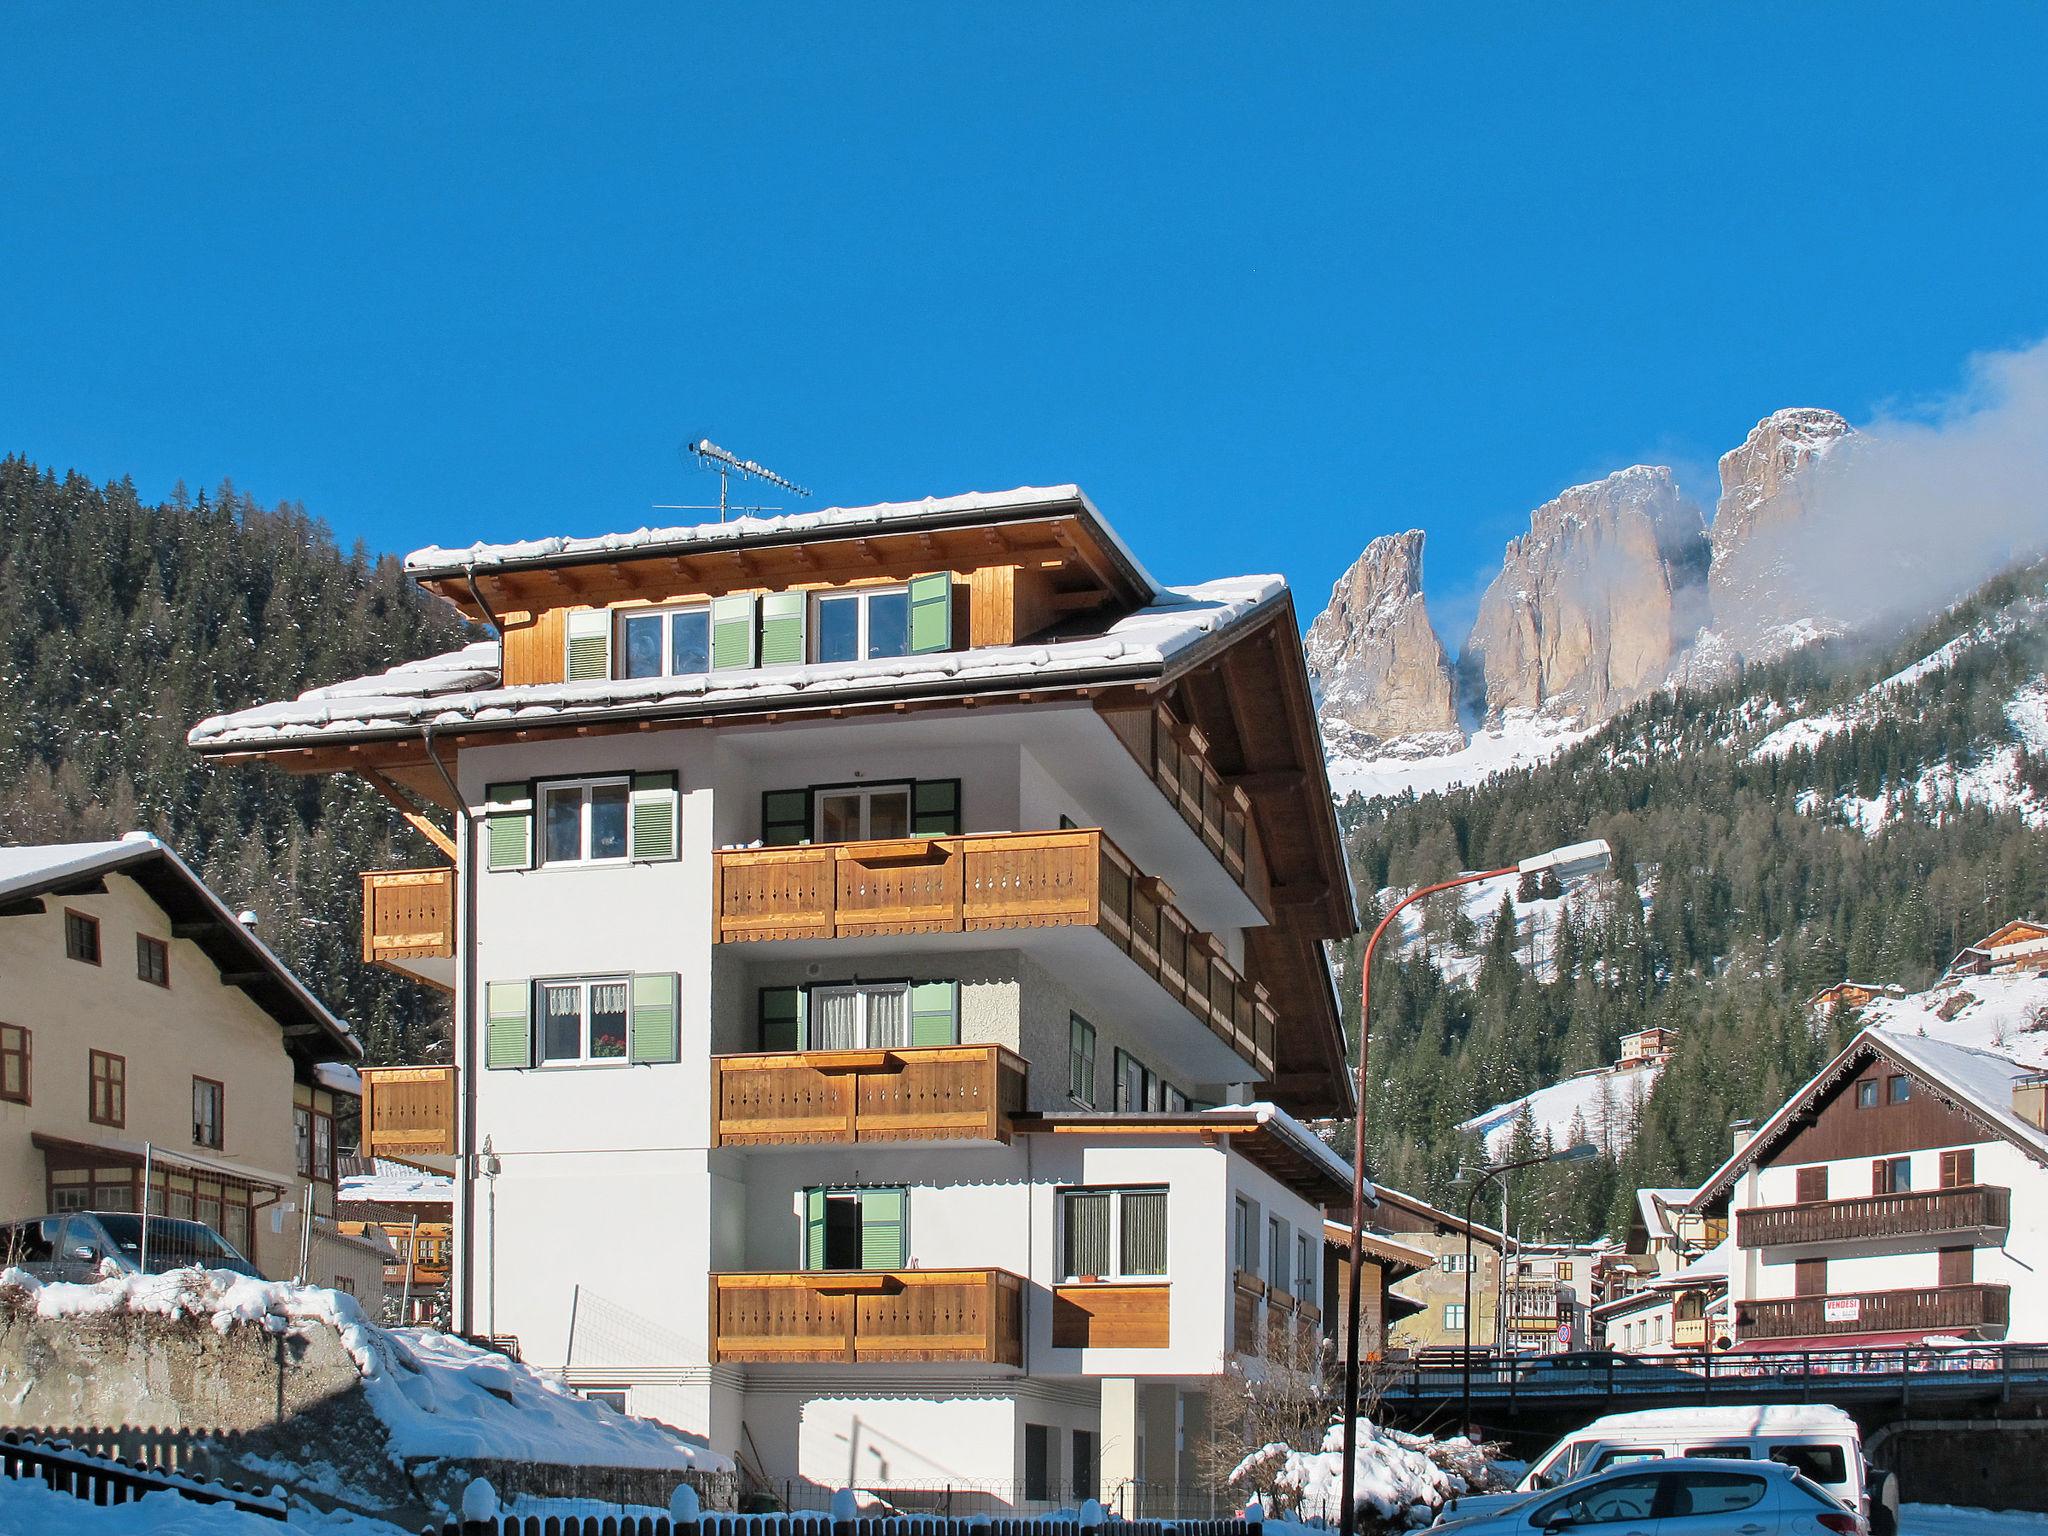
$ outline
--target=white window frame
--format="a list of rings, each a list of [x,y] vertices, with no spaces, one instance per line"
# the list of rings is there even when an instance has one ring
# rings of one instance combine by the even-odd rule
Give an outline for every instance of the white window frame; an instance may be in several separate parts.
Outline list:
[[[1058,1268],[1064,1272],[1069,1249],[1066,1239],[1069,1196],[1109,1196],[1110,1224],[1108,1239],[1109,1273],[1099,1274],[1096,1279],[1102,1284],[1162,1284],[1170,1282],[1172,1213],[1168,1186],[1160,1184],[1138,1185],[1088,1185],[1062,1186],[1056,1192],[1059,1221],[1057,1237]],[[1131,1195],[1155,1195],[1167,1198],[1166,1269],[1158,1273],[1126,1275],[1121,1272],[1122,1258],[1123,1205],[1125,1197]],[[1080,1283],[1080,1275],[1063,1273],[1061,1283]]]
[[[909,655],[909,609],[910,597],[908,583],[821,590],[812,594],[807,622],[811,639],[811,661],[824,662],[821,653],[823,638],[822,609],[827,602],[855,600],[858,613],[856,656],[850,659],[857,661],[876,659],[870,655],[869,599],[878,596],[901,594],[905,603],[905,650],[898,655]]]
[[[805,1050],[906,1048],[910,1044],[911,1018],[911,982],[907,980],[884,981],[845,981],[811,984],[805,1008]],[[827,1046],[817,1042],[823,1025],[821,999],[832,993],[849,993],[859,998],[859,1041],[851,1046]],[[870,1006],[871,999],[884,994],[900,996],[904,1040],[893,1045],[879,1046],[872,1043],[871,1031],[873,1022]]]
[[[626,1067],[631,1059],[632,1001],[632,976],[624,973],[536,978],[532,992],[533,1065],[541,1070]],[[626,992],[626,1036],[623,1049],[617,1057],[596,1057],[591,1054],[592,1011],[590,1005],[591,988],[615,984]],[[548,1018],[546,999],[549,990],[571,987],[580,989],[579,1054],[575,1057],[547,1057],[545,1048]]]
[[[711,610],[709,602],[691,602],[660,607],[619,609],[616,615],[616,629],[613,639],[614,654],[617,659],[614,670],[616,678],[623,680],[637,680],[627,669],[629,653],[626,633],[628,622],[652,617],[660,619],[660,672],[646,676],[700,675],[676,673],[673,669],[673,622],[676,615],[690,613],[703,614],[706,627],[707,671],[709,666]]]
[[[607,774],[575,778],[539,781],[536,785],[537,803],[534,808],[536,854],[539,868],[576,868],[621,865],[630,862],[632,846],[632,783],[630,774]],[[591,838],[592,792],[597,787],[620,786],[625,795],[622,851],[616,856],[594,857],[590,856]],[[548,855],[549,828],[548,809],[552,797],[561,792],[577,792],[582,796],[579,817],[579,855],[574,858],[555,858]]]
[[[812,787],[812,842],[820,844],[828,842],[822,829],[826,800],[835,797],[856,797],[860,804],[859,836],[848,841],[865,841],[872,837],[872,805],[877,796],[901,793],[905,806],[904,827],[907,836],[915,820],[915,781],[906,779],[885,781],[869,784],[840,784]]]
[[[1444,1327],[1447,1332],[1463,1333],[1466,1324],[1465,1304],[1461,1302],[1446,1302],[1444,1306]]]
[[[1069,1096],[1074,1103],[1088,1109],[1096,1108],[1097,1092],[1099,1035],[1094,1025],[1077,1013],[1070,1011],[1069,1046]],[[1086,1065],[1086,1082],[1078,1085],[1085,1091],[1077,1092],[1077,1078],[1084,1056]],[[1085,1038],[1085,1052],[1081,1047]]]
[[[1294,1278],[1294,1288],[1298,1301],[1314,1304],[1316,1293],[1316,1254],[1310,1235],[1307,1231],[1296,1231],[1296,1258],[1297,1272]]]

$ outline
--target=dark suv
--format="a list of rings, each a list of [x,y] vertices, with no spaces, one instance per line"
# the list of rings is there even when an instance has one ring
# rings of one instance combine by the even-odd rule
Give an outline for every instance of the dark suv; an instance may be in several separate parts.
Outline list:
[[[0,1225],[0,1267],[17,1266],[39,1280],[89,1282],[99,1278],[102,1264],[110,1261],[120,1272],[144,1273],[144,1217],[131,1212],[71,1212]],[[151,1215],[147,1219],[147,1273],[158,1274],[185,1267],[221,1269],[263,1279],[259,1271],[209,1226],[193,1220]]]

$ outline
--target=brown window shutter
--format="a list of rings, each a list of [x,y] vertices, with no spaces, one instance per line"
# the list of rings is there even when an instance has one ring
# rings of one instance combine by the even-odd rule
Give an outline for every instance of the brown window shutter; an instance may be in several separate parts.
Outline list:
[[[1824,1166],[1801,1168],[1797,1170],[1797,1202],[1802,1204],[1821,1202],[1828,1200],[1828,1169]]]
[[[1975,1184],[1974,1163],[1974,1149],[1962,1149],[1941,1153],[1941,1184],[1943,1188],[1957,1188]]]
[[[1884,1159],[1875,1159],[1872,1164],[1872,1182],[1871,1191],[1874,1196],[1887,1194],[1891,1192],[1888,1161]]]
[[[1943,1287],[1969,1285],[1974,1281],[1974,1251],[1966,1247],[1944,1248],[1938,1251],[1938,1284]]]
[[[1795,1296],[1824,1296],[1827,1291],[1827,1261],[1823,1259],[1801,1259],[1795,1263]]]

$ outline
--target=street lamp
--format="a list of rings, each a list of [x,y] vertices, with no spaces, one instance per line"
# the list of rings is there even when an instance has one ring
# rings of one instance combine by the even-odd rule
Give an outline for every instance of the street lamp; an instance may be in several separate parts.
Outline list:
[[[1488,1182],[1520,1169],[1546,1164],[1579,1162],[1599,1155],[1600,1148],[1590,1143],[1581,1143],[1552,1153],[1481,1167],[1466,1200],[1465,1213],[1463,1344],[1461,1355],[1462,1387],[1462,1430],[1469,1431],[1472,1421],[1472,1300],[1473,1222],[1477,1196]],[[1501,1264],[1505,1265],[1506,1233],[1502,1230]]]
[[[1365,1115],[1368,1098],[1368,1067],[1370,1032],[1370,977],[1377,946],[1397,916],[1409,905],[1443,891],[1510,875],[1553,871],[1560,880],[1605,868],[1612,854],[1605,840],[1591,840],[1552,850],[1501,868],[1470,873],[1417,889],[1392,907],[1373,930],[1365,946],[1360,969],[1361,1011],[1350,1220],[1348,1323],[1346,1338],[1340,1536],[1356,1536],[1356,1427],[1360,1390],[1359,1335],[1362,1323],[1361,1279],[1363,1262],[1362,1231],[1365,1179]]]

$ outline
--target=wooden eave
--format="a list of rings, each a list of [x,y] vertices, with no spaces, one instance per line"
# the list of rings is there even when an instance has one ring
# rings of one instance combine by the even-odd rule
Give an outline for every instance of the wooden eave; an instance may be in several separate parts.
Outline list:
[[[1037,1114],[1017,1117],[1012,1123],[1015,1134],[1079,1135],[1094,1138],[1191,1138],[1218,1145],[1227,1137],[1229,1147],[1319,1208],[1348,1195],[1349,1183],[1271,1123],[1240,1116],[1196,1111],[1183,1114]]]

